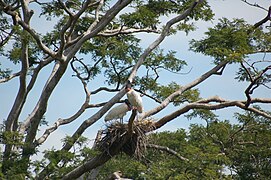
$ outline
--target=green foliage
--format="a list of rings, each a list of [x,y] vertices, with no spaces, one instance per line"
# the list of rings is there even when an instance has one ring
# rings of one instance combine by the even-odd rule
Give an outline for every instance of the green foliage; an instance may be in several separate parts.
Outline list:
[[[136,11],[136,12],[131,13],[127,13],[120,16],[122,22],[127,25],[129,26],[143,28],[152,27],[156,25],[159,21],[158,20],[158,15],[155,14],[155,13],[145,6],[139,6]],[[144,19],[144,21],[141,20]]]
[[[0,78],[8,78],[10,75],[12,71],[8,68],[4,69],[1,69],[0,67]],[[1,62],[0,65],[1,67]]]
[[[163,85],[159,86],[156,87],[154,95],[157,98],[162,101],[163,100],[171,94],[176,91],[182,88],[181,87],[181,86],[174,82],[173,82],[169,84],[164,86]],[[173,104],[177,106],[178,105],[185,102],[193,102],[197,100],[199,100],[199,96],[200,94],[198,89],[191,89],[186,91],[179,96],[174,99]]]
[[[167,147],[173,150],[190,161],[184,161],[164,151],[152,149],[148,149],[147,154],[138,162],[124,155],[121,155],[111,159],[102,169],[98,179],[103,179],[115,171],[122,171],[125,177],[137,179],[202,179],[269,179],[271,170],[270,161],[270,143],[271,123],[266,119],[251,113],[239,114],[235,116],[240,124],[233,125],[228,121],[209,121],[207,126],[194,124],[190,126],[189,131],[185,131],[184,129],[180,129],[175,132],[168,131],[150,134],[149,137],[149,143]],[[224,174],[225,168],[229,171],[233,171],[237,174]],[[202,112],[208,114],[210,112]]]
[[[46,167],[48,160],[51,162],[49,167],[48,165],[47,170],[49,174],[50,171],[50,178],[53,179],[58,179],[76,167],[81,164],[86,160],[91,158],[101,153],[89,147],[89,139],[81,135],[73,146],[72,151],[64,151],[56,150],[52,148],[51,150],[46,150],[43,152],[44,156],[44,158],[40,160],[36,160],[31,163],[32,166],[34,170],[35,175],[36,175],[45,167]],[[72,138],[68,136],[62,140],[66,143],[70,143],[72,142]]]
[[[194,118],[200,117],[198,118],[205,120],[207,122],[217,121],[218,116],[213,113],[212,111],[203,109],[193,109],[193,112],[189,114],[185,115],[185,117],[186,117],[190,120]]]
[[[235,168],[237,173],[241,179],[269,179],[271,176],[271,169],[270,160],[271,154],[270,150],[271,144],[271,125],[270,120],[254,115],[256,114],[249,113],[241,114],[237,113],[236,116],[239,121],[246,125],[242,130],[243,133],[238,134],[240,143],[236,143],[235,147],[231,150],[230,156],[233,163],[233,167]]]
[[[180,71],[187,63],[183,60],[177,58],[176,56],[176,52],[174,51],[170,51],[166,53],[164,53],[164,51],[160,49],[156,49],[153,53],[150,54],[144,63],[144,64],[147,69],[151,69],[155,70],[160,69],[165,69],[169,71],[176,72]]]
[[[220,18],[220,22],[212,28],[209,28],[209,31],[205,33],[206,37],[201,40],[193,40],[190,42],[191,50],[202,53],[206,55],[214,57],[215,62],[217,63],[221,61],[225,61],[238,62],[242,61],[246,56],[254,51],[253,43],[252,39],[248,33],[248,30],[252,27],[246,24],[244,20],[236,19],[230,21],[225,18],[221,19]]]
[[[225,167],[236,172],[235,179],[270,179],[270,160],[271,134],[270,121],[248,113],[235,115],[240,124],[233,125],[226,121],[219,121],[217,116],[212,111],[197,109],[186,117],[191,118],[199,118],[207,121],[207,126],[192,124],[188,131],[181,129],[175,132],[164,132],[150,134],[150,143],[170,148],[180,155],[190,160],[188,162],[160,150],[150,149],[140,161],[122,154],[110,160],[102,169],[98,179],[105,179],[109,172],[121,170],[125,177],[139,179],[228,179],[233,177],[222,173]],[[128,11],[123,11],[121,15],[117,16],[96,36],[85,42],[76,55],[87,57],[82,59],[83,67],[77,66],[76,69],[83,74],[90,73],[90,79],[94,79],[100,75],[106,76],[106,84],[117,87],[126,81],[131,69],[137,62],[143,51],[140,45],[140,40],[134,34],[121,34],[108,36],[107,31],[125,28],[139,28],[160,29],[160,21],[184,12],[195,0],[177,0],[173,1],[159,0],[136,0],[128,7]],[[270,30],[257,29],[251,32],[251,26],[244,21],[239,19],[231,21],[224,18],[214,27],[209,29],[204,39],[191,41],[191,50],[213,57],[216,64],[221,61],[242,62],[250,53],[269,51],[271,46],[271,37]],[[53,149],[45,151],[43,159],[30,162],[23,158],[21,150],[11,154],[6,164],[9,168],[5,175],[0,171],[0,179],[16,179],[33,178],[45,167],[51,162],[47,169],[50,179],[58,179],[91,158],[101,153],[90,148],[88,143],[88,139],[80,136],[75,143],[73,137],[66,137],[63,142],[74,147],[69,151],[62,151]],[[179,73],[186,64],[184,60],[178,58],[175,51],[165,51],[158,48],[145,59],[141,70],[146,72],[135,77],[135,84],[141,91],[150,93],[156,100],[163,101],[170,94],[183,87],[175,82],[168,84],[160,84],[158,80],[159,76],[159,71],[163,70],[175,73]],[[12,29],[14,33],[5,47],[0,47],[1,56],[5,56],[17,66],[20,62],[23,54],[22,49],[23,45],[27,46],[29,66],[32,67],[39,62],[39,58],[49,57],[41,51],[32,36],[19,26],[14,26],[10,18],[0,11],[0,35],[2,41]],[[57,22],[52,31],[40,37],[42,42],[54,51],[58,50],[61,41],[59,32],[69,23],[70,19],[58,0],[40,3],[42,7],[40,16],[50,21],[54,18]],[[195,21],[202,20],[207,21],[212,19],[213,14],[207,1],[203,1],[186,19],[175,26],[171,29],[169,35],[181,31],[187,33],[195,29]],[[64,40],[68,42],[68,36],[72,34],[71,41],[83,34],[94,21],[96,6],[88,8],[82,15],[78,21],[68,28],[64,35]],[[39,152],[36,148],[22,142],[23,137],[17,133],[1,132],[1,141],[6,145],[12,145],[16,147],[24,147],[24,155],[32,155]],[[186,102],[194,102],[200,99],[200,93],[198,89],[189,89],[174,99],[172,103],[176,106]],[[83,0],[76,0],[72,1],[63,1],[70,11],[76,13],[82,8]],[[243,81],[249,80],[248,73],[241,68],[237,75],[238,80]],[[10,69],[0,67],[0,78],[9,77],[12,72]],[[99,19],[103,16],[114,1],[105,1],[106,5],[101,9]],[[271,74],[266,74],[257,82],[261,84],[270,82]],[[261,73],[261,69],[254,68],[247,71],[255,78]],[[45,118],[39,118],[40,125],[46,124]],[[25,166],[35,170],[31,173],[25,170]],[[4,1],[9,4],[16,1]]]
[[[6,57],[12,62],[15,64],[21,62],[22,54],[22,44],[23,42],[26,46],[27,44],[28,57],[29,67],[31,67],[39,62],[39,56],[41,55],[41,51],[37,46],[36,42],[33,38],[33,37],[29,35],[26,31],[23,31],[19,28],[15,28],[14,27],[16,36],[14,38],[15,41],[14,42],[11,49],[2,52],[1,55]],[[0,71],[1,72],[3,73],[3,71]]]

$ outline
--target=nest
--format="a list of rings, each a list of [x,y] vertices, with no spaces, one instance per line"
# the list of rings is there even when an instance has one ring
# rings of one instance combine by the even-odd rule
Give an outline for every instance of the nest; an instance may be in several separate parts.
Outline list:
[[[110,123],[104,131],[103,129],[103,136],[99,142],[97,142],[97,148],[103,152],[105,151],[109,154],[111,154],[112,150],[120,147],[120,151],[130,156],[133,156],[139,159],[141,158],[144,153],[146,149],[147,139],[147,135],[145,134],[153,129],[153,121],[151,120],[140,120],[142,121],[137,121],[133,123],[132,133],[129,133],[128,124],[123,124],[119,122],[115,122],[111,124]]]

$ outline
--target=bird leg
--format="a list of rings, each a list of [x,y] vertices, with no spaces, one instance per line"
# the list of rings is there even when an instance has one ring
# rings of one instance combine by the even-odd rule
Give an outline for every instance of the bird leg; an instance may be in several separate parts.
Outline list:
[[[123,118],[124,117],[120,118],[120,123],[123,124]]]

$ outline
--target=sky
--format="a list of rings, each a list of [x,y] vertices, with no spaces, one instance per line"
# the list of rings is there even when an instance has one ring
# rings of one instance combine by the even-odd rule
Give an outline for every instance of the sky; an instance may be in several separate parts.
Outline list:
[[[248,22],[253,24],[266,16],[266,12],[258,8],[252,7],[239,0],[209,0],[210,4],[215,14],[214,20],[209,22],[196,22],[197,30],[191,33],[187,36],[181,32],[173,36],[169,37],[162,43],[160,47],[166,50],[172,50],[176,51],[179,58],[187,61],[188,65],[182,72],[187,72],[191,69],[190,73],[182,75],[178,74],[173,74],[169,77],[166,72],[161,72],[161,77],[160,81],[166,84],[174,80],[185,85],[198,77],[213,67],[211,58],[188,51],[188,43],[192,38],[199,39],[203,37],[208,27],[214,26],[218,19],[222,17],[233,18],[243,18]],[[67,73],[60,82],[53,94],[49,102],[48,110],[45,116],[50,126],[59,118],[66,118],[72,115],[79,109],[85,98],[82,85],[77,78],[72,77],[72,70],[69,68]],[[206,98],[214,95],[218,95],[226,99],[236,100],[245,99],[244,93],[242,93],[248,84],[246,83],[239,83],[233,78],[238,67],[237,65],[230,65],[225,70],[223,76],[215,76],[210,78],[205,82],[196,87],[200,89],[202,97]],[[60,148],[61,146],[60,140],[66,135],[72,135],[79,125],[97,111],[97,109],[87,110],[83,115],[72,123],[61,127],[51,135],[47,141],[40,148],[45,149],[53,147]],[[6,118],[10,110],[16,94],[18,90],[18,77],[7,83],[0,84],[0,122]],[[37,83],[28,98],[27,103],[20,118],[21,121],[26,118],[31,112],[37,101],[43,86],[46,81],[47,74],[53,69],[51,65],[40,73]],[[168,130],[172,131],[181,128],[187,129],[191,123],[205,123],[198,119],[188,120],[183,116],[181,116],[162,127],[159,131],[163,131]],[[44,22],[34,14],[32,26],[39,32],[44,33],[53,28],[53,23]],[[103,118],[86,130],[83,135],[93,140],[98,129],[105,128]],[[155,40],[156,35],[146,34],[139,34],[138,37],[143,39],[141,43],[142,47],[146,47]],[[94,103],[102,102],[111,98],[115,94],[109,93],[93,96],[91,101]],[[231,109],[215,111],[220,115],[221,119],[232,119],[232,115],[236,108],[229,108]],[[103,84],[105,80],[103,76],[92,81],[88,84],[89,89],[94,89]],[[156,103],[143,97],[144,109],[149,110],[158,105]],[[170,106],[154,116],[158,118],[170,113],[177,108],[170,105]],[[256,96],[270,97],[270,93],[266,88],[255,92]],[[18,71],[18,67],[11,64],[1,56],[0,61],[3,66],[12,66],[15,72]],[[270,4],[270,0],[257,1],[262,6],[267,8]],[[44,132],[46,126],[42,126],[40,130],[39,135]],[[262,58],[261,56],[256,58]]]

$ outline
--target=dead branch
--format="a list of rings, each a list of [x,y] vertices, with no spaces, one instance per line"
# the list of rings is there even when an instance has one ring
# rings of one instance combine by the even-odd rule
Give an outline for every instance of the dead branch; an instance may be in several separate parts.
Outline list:
[[[190,160],[180,155],[175,151],[174,150],[169,148],[165,146],[163,146],[152,144],[147,144],[146,147],[156,149],[163,151],[164,151],[175,156],[179,159],[183,161],[188,161]]]
[[[253,6],[259,8],[263,10],[267,11],[269,10],[265,8],[256,3],[254,3],[254,4],[249,2],[246,0],[240,0],[251,6]]]

